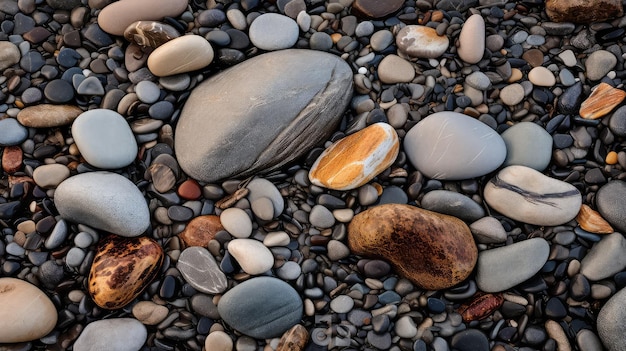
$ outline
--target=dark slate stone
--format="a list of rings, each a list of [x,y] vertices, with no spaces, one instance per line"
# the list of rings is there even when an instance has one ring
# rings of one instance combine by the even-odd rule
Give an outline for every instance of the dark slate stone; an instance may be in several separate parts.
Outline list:
[[[92,23],[82,30],[83,37],[85,38],[95,45],[99,47],[105,47],[115,43],[112,37],[101,29],[96,23]]]
[[[422,199],[421,204],[422,208],[432,211],[453,216],[468,222],[473,222],[485,216],[485,213],[481,205],[480,205],[467,196],[456,192],[445,190],[435,190],[427,193]]]
[[[450,342],[450,346],[454,349],[460,351],[488,351],[490,350],[488,338],[480,331],[475,329],[468,329],[455,334],[452,338]]]
[[[44,90],[44,94],[47,99],[54,103],[65,103],[71,101],[74,97],[74,90],[72,85],[66,81],[62,79],[57,79],[52,81],[47,84]]]
[[[566,308],[564,304],[560,299],[556,297],[551,297],[547,302],[545,308],[545,315],[549,318],[554,320],[558,320],[562,319],[567,316],[567,312]]]
[[[609,129],[617,136],[622,137],[626,137],[626,106],[622,106],[613,112],[610,118],[609,123]]]
[[[20,67],[26,71],[26,72],[33,73],[37,71],[44,66],[45,62],[44,58],[39,52],[35,51],[30,51],[20,59]]]
[[[583,89],[582,84],[583,83],[579,82],[566,89],[563,94],[559,97],[558,102],[558,112],[565,114],[577,114],[581,105],[583,97]]]

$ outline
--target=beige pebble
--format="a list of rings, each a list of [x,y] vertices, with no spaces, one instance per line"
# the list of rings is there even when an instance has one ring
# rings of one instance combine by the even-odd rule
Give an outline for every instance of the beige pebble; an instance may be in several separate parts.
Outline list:
[[[263,244],[268,247],[283,246],[287,246],[290,242],[290,238],[288,234],[286,232],[282,231],[277,231],[275,232],[271,232],[266,235],[263,241]]]
[[[122,36],[126,28],[131,24],[137,21],[144,20],[161,20],[165,17],[176,17],[186,10],[188,4],[188,0],[120,0],[109,5],[102,9],[98,16],[98,25],[106,32],[113,35]]]
[[[231,351],[233,348],[233,342],[229,335],[222,331],[214,331],[209,334],[205,340],[205,349],[208,351]]]
[[[57,127],[69,124],[83,112],[78,106],[43,104],[30,106],[23,109],[18,113],[17,118],[20,123],[26,127],[43,128]]]
[[[533,68],[528,74],[528,78],[534,85],[538,86],[551,87],[556,84],[556,80],[552,72],[546,68],[542,66],[538,66]]]
[[[33,173],[33,178],[36,184],[41,187],[46,189],[50,189],[55,188],[64,180],[68,178],[70,174],[70,170],[67,166],[60,164],[50,164],[46,165],[43,165],[36,168]]]
[[[202,37],[197,35],[186,35],[171,40],[155,49],[148,58],[147,64],[150,71],[155,75],[161,77],[173,75],[197,70],[208,66],[212,61],[214,57],[214,52],[210,43]]]
[[[36,225],[34,221],[30,220],[26,220],[18,224],[17,227],[18,231],[20,231],[26,234],[32,233],[33,232],[36,230]]]
[[[482,59],[485,48],[485,24],[484,20],[480,14],[474,14],[467,19],[462,28],[459,37],[459,45],[457,49],[457,52],[460,58],[464,61],[471,64],[477,63]]]
[[[522,101],[524,97],[524,89],[521,85],[517,83],[513,83],[504,87],[500,92],[500,97],[503,103],[507,105],[512,106],[516,105]]]
[[[164,320],[167,316],[169,312],[168,308],[164,306],[155,303],[151,301],[141,301],[133,306],[132,311],[133,316],[142,323],[146,325],[155,325],[159,323]]]
[[[378,72],[379,78],[384,84],[406,83],[412,81],[415,76],[415,70],[412,64],[406,60],[396,55],[387,55],[380,63],[378,67]]]
[[[545,324],[546,331],[550,337],[556,341],[557,345],[557,349],[560,351],[571,351],[571,347],[569,342],[567,336],[561,327],[558,322],[551,320],[547,320]]]
[[[396,43],[398,47],[398,51],[401,56],[408,58],[437,58],[443,54],[447,49],[449,45],[449,40],[447,36],[439,36],[434,28],[420,25],[407,25],[398,32],[396,36]]]
[[[14,44],[8,41],[0,41],[0,71],[12,66],[20,61],[21,55],[19,48]]]
[[[518,81],[522,79],[523,78],[523,74],[522,71],[517,68],[512,68],[511,71],[511,75],[509,79],[508,80],[509,83],[513,83]]]

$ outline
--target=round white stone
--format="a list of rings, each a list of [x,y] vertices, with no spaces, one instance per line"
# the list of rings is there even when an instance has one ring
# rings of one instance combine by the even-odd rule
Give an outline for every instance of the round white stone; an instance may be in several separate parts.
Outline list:
[[[243,210],[238,208],[229,208],[220,213],[220,219],[221,223],[226,230],[232,235],[237,238],[247,238],[251,235],[252,231],[252,223],[250,218],[247,213]]]
[[[142,348],[147,338],[147,331],[145,326],[140,322],[133,318],[113,318],[95,321],[87,325],[73,345],[73,350],[78,351],[112,350],[121,351],[136,351]]]
[[[241,267],[244,272],[254,275],[262,274],[271,269],[274,263],[274,258],[270,250],[259,241],[252,239],[234,239],[228,243],[228,252],[234,257]]]
[[[556,84],[556,79],[554,75],[551,71],[546,68],[542,66],[538,66],[533,68],[528,74],[528,78],[534,85],[538,86],[551,87]]]
[[[260,49],[271,51],[285,49],[292,47],[296,42],[298,38],[299,30],[298,24],[292,19],[284,15],[273,13],[267,13],[261,15],[254,20],[250,26],[249,31],[250,40],[254,45]]]
[[[207,338],[205,340],[205,349],[213,351],[233,351],[233,342],[230,336],[226,333],[222,331],[217,330],[208,334]]]
[[[173,75],[197,70],[208,66],[212,61],[214,57],[214,52],[212,47],[208,41],[201,36],[195,35],[186,35],[171,40],[160,46],[153,51],[148,58],[147,64],[150,71],[155,75],[161,77]]]

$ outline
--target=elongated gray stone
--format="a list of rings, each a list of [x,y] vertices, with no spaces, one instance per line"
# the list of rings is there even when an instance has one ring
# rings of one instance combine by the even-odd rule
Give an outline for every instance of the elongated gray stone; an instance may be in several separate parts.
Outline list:
[[[132,351],[141,349],[147,338],[147,331],[145,326],[140,322],[133,318],[112,318],[110,319],[100,320],[92,322],[86,326],[74,344],[73,349],[77,351],[102,351],[109,350]]]
[[[581,194],[573,185],[547,176],[529,167],[514,165],[503,169],[489,181],[484,190],[484,197],[489,206],[502,214],[519,221],[537,225],[547,225],[554,226],[563,224],[571,220],[578,214],[582,201]]]
[[[583,259],[581,263],[580,273],[590,280],[595,281],[607,278],[623,270],[626,266],[626,255],[623,254],[626,252],[626,240],[621,233],[614,233],[603,237],[600,241],[596,243]]]
[[[613,180],[601,187],[598,191],[595,199],[598,211],[616,230],[626,233],[626,182],[619,180]]]
[[[209,294],[218,294],[225,291],[228,283],[225,275],[220,269],[214,258],[209,251],[202,247],[196,246],[192,246],[184,250],[181,254],[177,263],[177,267],[187,282],[196,290]]]
[[[175,148],[178,161],[185,172],[194,178],[208,182],[212,182],[229,177],[245,177],[255,173],[275,170],[296,159],[327,138],[334,132],[352,95],[352,72],[349,66],[337,56],[317,51],[292,49],[274,52],[257,56],[208,79],[193,90],[183,109],[176,129]]]
[[[547,260],[550,251],[550,247],[547,241],[542,238],[533,238],[506,246],[483,251],[479,253],[476,268],[476,282],[480,290],[487,292],[498,292],[506,290],[515,286],[530,278],[540,270]]]
[[[598,333],[605,347],[610,351],[621,351],[626,350],[626,338],[623,337],[626,335],[626,288],[622,288],[603,306],[598,315],[597,324]]]
[[[482,207],[473,200],[467,196],[456,192],[445,190],[433,190],[424,195],[421,202],[421,207],[428,210],[453,216],[468,222],[473,222],[485,216],[485,213]]]

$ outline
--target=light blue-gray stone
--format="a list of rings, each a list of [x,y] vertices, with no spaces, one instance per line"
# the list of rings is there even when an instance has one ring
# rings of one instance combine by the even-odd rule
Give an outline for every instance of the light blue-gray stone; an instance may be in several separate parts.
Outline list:
[[[467,222],[473,222],[485,216],[485,211],[480,205],[470,198],[462,194],[456,192],[445,190],[434,190],[425,194],[421,201],[421,207],[428,210],[456,217]]]
[[[301,320],[303,303],[297,291],[288,284],[278,279],[270,277],[256,277],[241,283],[225,293],[218,303],[218,311],[222,319],[233,328],[246,335],[260,339],[265,339],[278,337]]]
[[[299,31],[298,24],[292,19],[284,15],[273,13],[267,13],[261,15],[254,20],[250,26],[249,31],[250,40],[254,45],[260,49],[271,51],[285,49],[292,47],[298,39]]]
[[[12,118],[7,118],[0,120],[0,146],[12,146],[20,144],[28,138],[28,129],[20,124],[16,119]]]
[[[623,288],[607,301],[598,314],[597,325],[598,333],[606,348],[610,351],[621,351],[626,350],[626,338],[623,336],[626,335],[626,288]]]
[[[620,233],[611,233],[613,234],[603,236],[599,242],[595,243],[591,250],[586,255],[581,262],[580,272],[588,279],[592,281],[598,281],[610,277],[626,268],[626,255],[623,254],[626,252],[626,238]]]
[[[140,190],[128,179],[115,173],[107,172],[90,172],[76,175],[65,180],[56,188],[54,195],[54,203],[61,217],[76,223],[80,223],[126,237],[135,237],[144,233],[150,225],[150,213],[146,202]]]
[[[520,122],[505,130],[501,135],[506,145],[507,155],[503,165],[504,167],[512,165],[520,165],[529,167],[539,171],[546,169],[550,162],[552,154],[552,147],[553,141],[551,135],[544,129],[535,123],[529,122]]]
[[[87,325],[73,345],[73,350],[78,351],[106,351],[110,350],[123,351],[135,351],[140,350],[146,341],[147,337],[147,331],[145,326],[140,322],[133,318],[112,318],[92,322]]]
[[[352,95],[352,70],[343,60],[332,54],[311,50],[294,50],[278,51],[257,56],[208,79],[193,90],[183,109],[176,128],[175,143],[176,156],[183,170],[193,178],[208,182],[212,182],[231,177],[241,178],[278,169],[308,152],[317,144],[327,139],[336,129]]]

